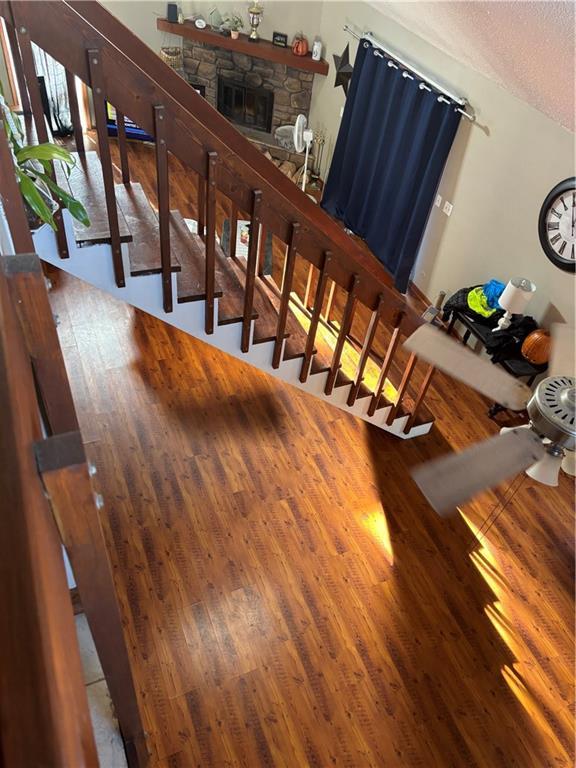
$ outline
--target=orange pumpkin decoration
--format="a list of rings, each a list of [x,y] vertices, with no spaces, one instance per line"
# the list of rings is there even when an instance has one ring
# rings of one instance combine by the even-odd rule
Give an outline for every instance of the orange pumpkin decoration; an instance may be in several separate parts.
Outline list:
[[[294,55],[301,56],[306,56],[309,50],[309,45],[306,37],[301,33],[297,34],[292,43],[292,51]]]
[[[527,336],[524,341],[521,348],[521,352],[525,359],[534,365],[540,365],[548,362],[550,354],[551,342],[550,333],[544,329],[537,329]]]

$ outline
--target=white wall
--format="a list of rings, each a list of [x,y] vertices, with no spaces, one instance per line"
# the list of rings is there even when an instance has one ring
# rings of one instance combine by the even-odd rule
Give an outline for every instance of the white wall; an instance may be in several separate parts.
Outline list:
[[[296,32],[303,31],[308,37],[310,45],[320,26],[322,0],[311,0],[307,2],[291,2],[287,0],[267,0],[262,5],[264,12],[258,33],[265,39],[271,39],[274,30],[288,34],[290,43]],[[166,2],[159,0],[104,0],[102,4],[152,48],[157,51],[161,46],[177,45],[181,38],[157,31],[156,26],[156,17],[166,18]],[[249,29],[247,8],[248,4],[245,0],[240,2],[227,1],[219,2],[212,0],[185,0],[181,4],[184,16],[200,13],[208,20],[210,11],[216,6],[221,14],[234,11],[245,20],[244,33]]]
[[[547,260],[539,244],[537,229],[538,213],[545,196],[556,183],[575,174],[574,135],[488,79],[461,64],[365,3],[339,3],[328,0],[323,6],[320,34],[327,47],[326,58],[332,63],[328,78],[315,78],[311,115],[312,127],[324,127],[328,133],[328,158],[333,147],[345,98],[342,88],[334,89],[333,53],[341,53],[347,42],[353,55],[358,43],[342,29],[345,22],[362,31],[370,30],[378,38],[469,99],[477,115],[475,126],[463,120],[439,189],[440,194],[455,205],[450,219],[434,207],[415,271],[414,282],[433,300],[441,289],[450,293],[464,286],[482,282],[493,277],[505,282],[514,275],[526,276],[537,284],[537,293],[529,307],[529,313],[545,321],[560,316],[574,324],[574,300],[575,276],[557,269]]]

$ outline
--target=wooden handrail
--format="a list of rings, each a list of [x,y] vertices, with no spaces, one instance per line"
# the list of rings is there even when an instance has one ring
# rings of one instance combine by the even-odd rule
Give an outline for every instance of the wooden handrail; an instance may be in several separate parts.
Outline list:
[[[0,256],[0,286],[7,296],[3,298],[0,333],[5,357],[0,356],[0,378],[4,369],[4,389],[0,388],[0,406],[3,420],[0,432],[0,484],[3,502],[8,502],[10,515],[20,513],[19,524],[27,530],[18,532],[16,520],[12,529],[6,529],[3,503],[3,531],[0,540],[0,570],[9,569],[0,592],[0,615],[11,645],[15,645],[18,637],[23,648],[27,647],[28,633],[19,621],[11,621],[12,602],[3,610],[2,597],[15,598],[10,585],[19,583],[11,571],[13,563],[4,556],[4,548],[11,550],[11,537],[21,535],[13,550],[27,546],[25,535],[34,535],[34,557],[42,564],[41,586],[34,609],[40,617],[47,610],[57,624],[48,626],[45,640],[52,643],[47,651],[61,653],[56,643],[59,621],[64,621],[62,632],[66,632],[64,608],[70,604],[64,579],[65,600],[63,599],[52,552],[55,534],[59,568],[63,569],[61,541],[68,554],[122,732],[130,768],[146,765],[148,754],[105,541],[95,505],[72,396],[38,257],[31,253]],[[0,124],[0,190],[5,220],[12,242],[28,246],[29,230],[26,238],[20,228],[28,229],[4,129]],[[51,757],[77,713],[77,728],[82,727],[82,695],[77,707],[65,703],[57,706],[57,724],[45,719],[46,740],[52,730],[52,744],[47,744],[42,759],[6,759],[6,765],[97,765],[94,761],[70,754],[59,759]],[[33,742],[38,730],[33,721],[27,722],[28,704],[22,696],[22,712],[18,711],[19,696],[14,696],[14,707],[1,711],[1,717]],[[70,659],[70,686],[74,678],[74,637],[62,640],[62,652],[50,684],[56,687],[53,701],[60,701],[67,688],[59,689],[61,666]],[[17,451],[19,416],[33,436],[24,444],[24,453]],[[31,717],[52,717],[52,693]],[[38,449],[47,444],[56,458],[40,466]],[[29,685],[28,695],[43,700],[43,689],[36,690],[24,673],[20,680]],[[11,686],[5,687],[5,681],[14,682],[9,674],[1,677],[0,695],[12,692]],[[41,656],[26,659],[30,669],[45,662]],[[40,655],[42,648],[31,636],[29,650]],[[0,665],[9,657],[0,646]],[[63,748],[70,749],[75,737],[72,733]],[[26,461],[17,467],[24,474],[15,472],[13,461]],[[74,450],[60,450],[60,439]],[[89,752],[90,738],[83,739],[83,748]],[[4,446],[10,446],[10,460],[5,458]],[[59,610],[54,611],[51,600],[57,598]],[[35,494],[40,486],[41,508]],[[44,586],[55,589],[46,597]],[[12,753],[2,747],[2,757]],[[35,447],[38,466],[33,464]],[[28,515],[34,525],[27,528]],[[18,385],[14,401],[14,380]],[[43,520],[36,520],[40,509]],[[16,746],[18,737],[10,735]]]
[[[333,392],[356,303],[377,314],[383,327],[402,315],[402,335],[409,335],[424,321],[391,285],[391,276],[373,256],[283,174],[239,131],[99,3],[85,0],[48,0],[19,3],[0,0],[0,15],[16,27],[18,38],[26,42],[25,50],[32,40],[64,66],[70,83],[75,75],[92,87],[96,109],[96,122],[109,218],[116,282],[120,287],[124,284],[113,180],[104,110],[105,101],[115,106],[120,120],[118,137],[124,183],[129,180],[123,123],[125,113],[156,139],[163,303],[165,312],[173,311],[170,247],[168,155],[172,153],[198,176],[198,230],[206,245],[205,284],[206,289],[205,332],[214,332],[214,267],[215,195],[217,190],[230,200],[230,253],[234,252],[237,211],[252,211],[255,193],[259,198],[255,216],[261,236],[260,249],[252,231],[245,291],[241,350],[249,351],[253,295],[256,276],[262,276],[265,239],[267,232],[288,245],[295,227],[299,228],[298,255],[309,263],[308,295],[312,293],[313,277],[318,274],[322,297],[329,283],[328,316],[333,310],[337,284],[347,298],[324,394]],[[316,331],[323,307],[316,301],[312,315],[300,378],[304,383],[311,369]],[[410,399],[405,397],[415,363],[411,362],[400,383],[400,396],[388,415],[394,419]],[[361,374],[355,376],[349,400],[353,406],[361,386]],[[399,340],[399,332],[393,333],[387,371]],[[386,379],[381,375],[378,396],[370,403],[370,411],[376,408]],[[274,363],[278,365],[282,340],[277,336]],[[367,345],[363,365],[372,353],[373,337]]]
[[[2,763],[7,766],[76,766],[80,768],[98,765],[76,637],[72,608],[68,592],[59,536],[49,508],[35,462],[34,445],[42,436],[32,374],[25,343],[9,291],[7,278],[0,271],[0,406],[3,421],[0,433],[0,492],[2,499],[2,534],[0,538],[0,571],[2,578],[0,593],[0,713],[2,721],[1,745]]]
[[[354,273],[359,275],[358,301],[373,311],[377,306],[379,294],[383,293],[390,313],[404,309],[406,331],[413,330],[421,324],[420,318],[391,286],[391,276],[376,259],[368,254],[327,214],[307,197],[253,146],[250,142],[113,16],[97,3],[50,0],[43,2],[11,3],[1,0],[0,12],[8,22],[24,28],[37,44],[87,84],[92,83],[87,65],[86,49],[97,47],[100,52],[106,98],[153,136],[154,132],[153,105],[162,104],[166,111],[166,148],[202,177],[206,177],[206,152],[216,152],[219,157],[217,187],[241,210],[250,210],[252,191],[261,189],[264,201],[261,214],[262,224],[282,241],[288,242],[293,222],[301,225],[299,254],[317,267],[322,265],[324,252],[330,250],[334,256],[330,264],[329,277],[346,290]]]

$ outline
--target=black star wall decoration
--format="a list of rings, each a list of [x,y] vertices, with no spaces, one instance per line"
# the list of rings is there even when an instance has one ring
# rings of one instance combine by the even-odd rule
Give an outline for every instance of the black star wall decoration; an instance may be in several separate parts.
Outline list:
[[[349,45],[347,44],[342,56],[333,55],[334,62],[336,69],[336,77],[334,87],[342,86],[346,95],[348,94],[348,89],[351,78],[352,77],[353,67],[350,63],[349,58]]]

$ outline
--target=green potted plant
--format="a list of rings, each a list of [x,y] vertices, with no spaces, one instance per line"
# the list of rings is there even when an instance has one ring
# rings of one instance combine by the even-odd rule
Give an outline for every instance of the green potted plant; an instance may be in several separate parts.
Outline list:
[[[0,85],[0,118],[7,136],[13,158],[16,177],[24,202],[31,230],[37,229],[44,224],[48,224],[51,228],[56,229],[54,214],[60,205],[68,210],[72,216],[86,226],[91,224],[83,204],[63,189],[53,180],[51,173],[53,161],[60,161],[67,174],[75,164],[75,159],[67,149],[49,142],[36,145],[28,145],[18,117],[8,106]]]
[[[231,39],[238,39],[240,30],[244,28],[244,24],[243,20],[241,16],[235,12],[231,13],[224,14],[223,26],[230,32]]]

